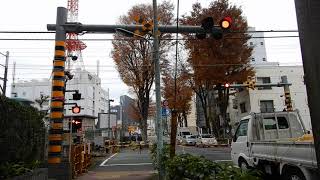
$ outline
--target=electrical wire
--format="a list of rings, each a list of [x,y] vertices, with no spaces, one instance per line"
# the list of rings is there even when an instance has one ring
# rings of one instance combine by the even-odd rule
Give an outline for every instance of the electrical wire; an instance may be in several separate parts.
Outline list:
[[[56,39],[52,38],[0,38],[1,41],[53,41]],[[292,36],[264,36],[250,37],[250,39],[267,39],[284,38],[295,38],[299,37],[298,35],[294,35]],[[85,41],[111,41],[115,40],[122,41],[132,40],[133,39],[127,38],[115,38],[117,39],[112,38],[108,38],[102,39],[102,38],[100,39],[80,39],[78,40]],[[198,39],[192,39],[182,38],[178,39],[174,38],[167,38],[165,39],[160,39],[158,40],[176,41],[176,40],[180,41],[195,40],[200,40]],[[223,38],[226,39],[242,39],[244,38],[228,37]]]

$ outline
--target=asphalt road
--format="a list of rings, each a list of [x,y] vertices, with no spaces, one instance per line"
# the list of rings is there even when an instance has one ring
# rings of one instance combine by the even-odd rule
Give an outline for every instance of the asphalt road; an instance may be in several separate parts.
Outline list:
[[[147,180],[152,179],[155,173],[150,156],[148,149],[142,150],[141,152],[138,150],[125,149],[120,152],[104,158],[91,170],[86,174],[76,179],[83,180],[88,180],[86,179],[93,180],[109,179],[130,180]]]
[[[138,150],[133,151],[132,149],[122,149],[120,152],[100,159],[100,160],[92,170],[82,176],[81,176],[76,179],[83,180],[89,179],[92,180],[108,179],[131,180],[147,180],[152,179],[155,173],[150,155],[150,151],[147,149],[142,150],[141,152]],[[203,156],[208,159],[214,161],[231,161],[230,152],[230,148],[213,147],[211,148],[203,148],[191,146],[182,146],[178,145],[177,148],[177,154],[186,153],[199,156]]]
[[[228,147],[216,147],[204,148],[192,146],[186,146],[178,145],[177,148],[177,153],[179,154],[183,153],[187,153],[198,156],[203,156],[207,159],[214,161],[231,161],[231,156],[230,151],[232,150]]]

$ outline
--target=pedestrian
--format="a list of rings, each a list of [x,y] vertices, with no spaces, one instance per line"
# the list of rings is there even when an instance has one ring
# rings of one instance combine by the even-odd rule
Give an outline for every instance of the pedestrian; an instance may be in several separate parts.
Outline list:
[[[142,144],[142,140],[139,144],[139,153],[141,154],[142,149],[142,145],[141,142]]]

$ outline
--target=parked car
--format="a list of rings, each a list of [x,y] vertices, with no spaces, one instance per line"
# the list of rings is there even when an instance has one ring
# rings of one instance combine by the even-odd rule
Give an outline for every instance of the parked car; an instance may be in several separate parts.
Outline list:
[[[201,134],[203,135],[199,135],[196,141],[196,146],[199,147],[208,147],[214,145],[218,144],[217,143],[217,142],[216,138],[209,134]]]
[[[196,144],[196,140],[197,136],[193,135],[186,135],[188,136],[184,136],[184,138],[182,140],[182,144],[185,145],[190,145],[194,146]]]

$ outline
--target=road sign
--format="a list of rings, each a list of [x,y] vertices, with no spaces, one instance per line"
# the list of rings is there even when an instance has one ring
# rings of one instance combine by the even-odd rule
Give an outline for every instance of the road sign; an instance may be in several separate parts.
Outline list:
[[[162,103],[163,108],[164,107],[168,107],[168,105],[169,105],[167,100],[164,100]]]
[[[162,116],[168,116],[170,112],[168,108],[162,108]]]

